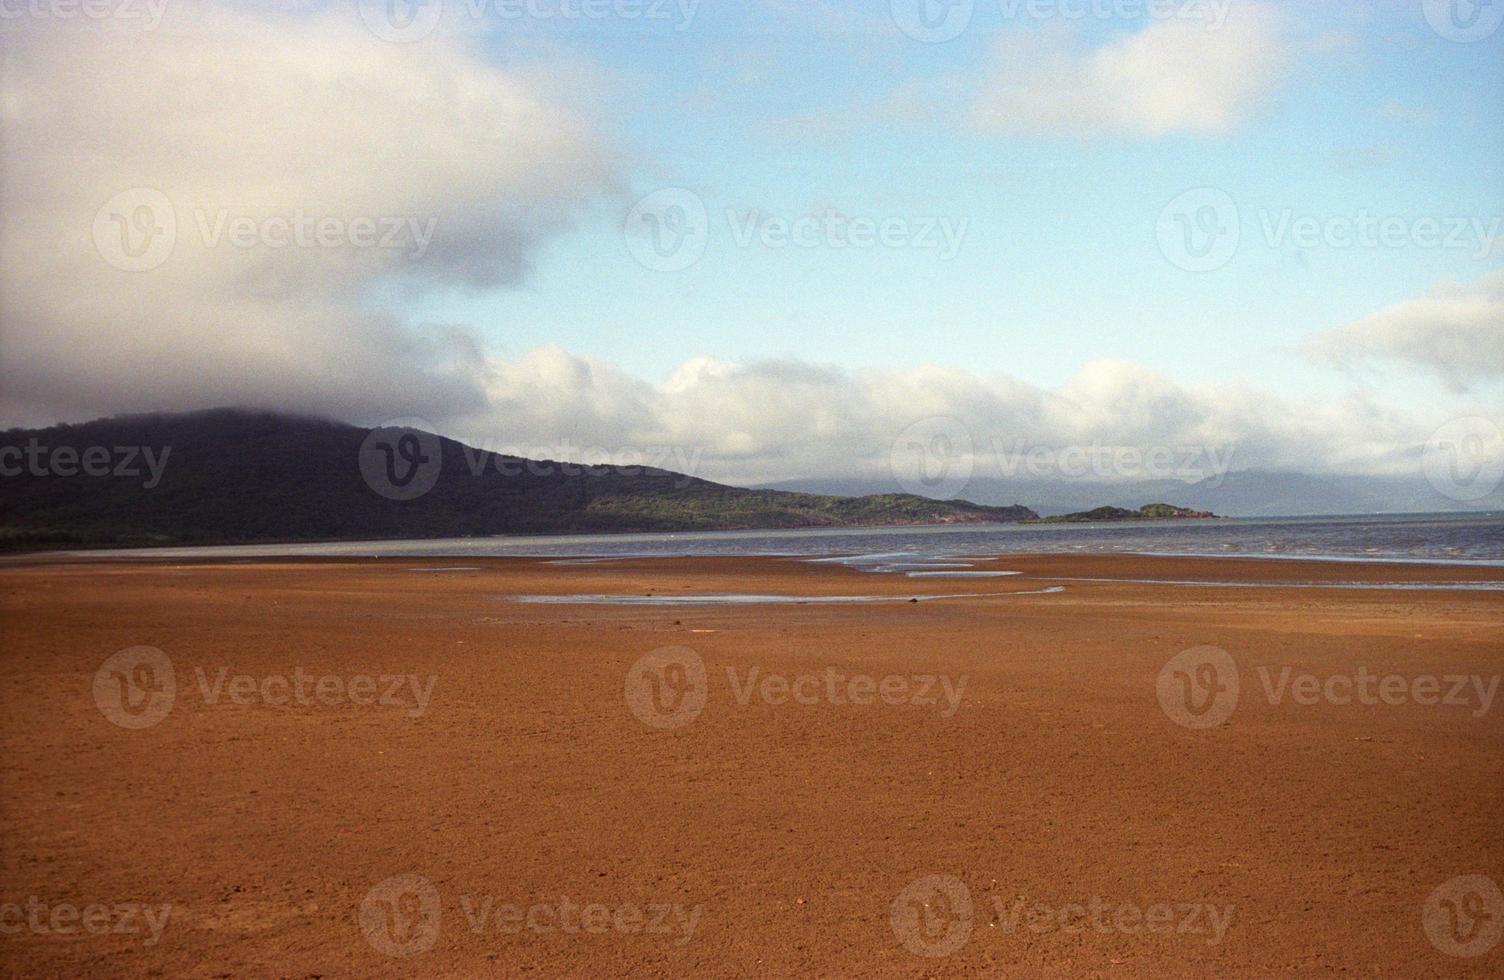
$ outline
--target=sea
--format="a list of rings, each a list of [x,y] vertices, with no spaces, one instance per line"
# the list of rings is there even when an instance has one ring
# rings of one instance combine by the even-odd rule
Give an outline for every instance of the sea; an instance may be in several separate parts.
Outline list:
[[[880,556],[887,562],[901,562],[908,557],[925,564],[949,556],[1033,553],[1100,553],[1454,564],[1504,566],[1504,512],[1150,521],[1122,523],[977,525],[634,534],[470,537],[443,539],[98,550],[51,553],[76,557],[249,560],[270,557],[354,557],[469,558],[527,556],[587,560],[651,556],[782,556],[799,557]]]

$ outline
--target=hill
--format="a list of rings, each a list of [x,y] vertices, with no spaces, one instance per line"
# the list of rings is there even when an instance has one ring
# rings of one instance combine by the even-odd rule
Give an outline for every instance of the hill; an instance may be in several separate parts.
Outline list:
[[[1077,523],[1181,519],[1212,519],[1217,516],[1207,511],[1198,511],[1156,502],[1134,510],[1111,506],[1098,507],[1092,510],[1029,520],[1028,523]]]
[[[0,547],[229,543],[451,537],[541,533],[659,531],[1016,522],[1039,516],[1028,508],[987,506],[898,494],[846,497],[730,487],[662,469],[620,466],[588,467],[488,453],[430,433],[392,429],[372,430],[326,420],[226,409],[195,413],[122,417],[37,430],[8,430],[0,435]]]

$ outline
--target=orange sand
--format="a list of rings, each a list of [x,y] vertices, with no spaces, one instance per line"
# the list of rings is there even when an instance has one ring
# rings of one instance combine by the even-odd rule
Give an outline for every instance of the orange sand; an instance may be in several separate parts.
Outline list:
[[[674,559],[568,566],[533,560],[317,561],[249,564],[19,563],[0,568],[4,761],[0,963],[6,975],[383,976],[710,974],[1128,976],[1356,973],[1413,976],[1500,975],[1504,943],[1467,958],[1504,916],[1460,875],[1504,881],[1504,703],[1426,703],[1428,677],[1491,679],[1504,672],[1504,593],[1242,589],[1048,581],[1049,576],[1301,582],[1500,579],[1500,570],[1117,557],[1008,557],[984,567],[1025,571],[1012,579],[914,580],[776,559]],[[1059,584],[1064,593],[853,606],[635,607],[515,604],[494,597],[514,593],[772,592],[835,595],[1015,592]],[[1240,689],[1230,717],[1204,730],[1175,723],[1156,683],[1172,656],[1207,645],[1228,651]],[[138,687],[96,673],[115,652],[144,645],[165,653],[177,683],[170,705],[152,670],[114,661]],[[1342,704],[1327,696],[1361,671],[1405,685],[1400,703]],[[1328,685],[1312,704],[1266,695],[1283,671]],[[689,648],[635,667],[663,647]],[[482,569],[418,574],[419,567]]]

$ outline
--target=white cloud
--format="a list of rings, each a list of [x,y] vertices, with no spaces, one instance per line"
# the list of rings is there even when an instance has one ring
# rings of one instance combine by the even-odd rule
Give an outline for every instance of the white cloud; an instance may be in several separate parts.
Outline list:
[[[1504,269],[1493,271],[1470,285],[1449,281],[1436,285],[1425,297],[1401,302],[1360,321],[1328,331],[1307,344],[1306,351],[1318,359],[1348,365],[1378,361],[1417,366],[1433,373],[1454,391],[1465,391],[1479,385],[1504,379]]]
[[[915,421],[954,418],[987,454],[994,439],[1040,446],[1234,446],[1237,468],[1386,472],[1403,465],[1441,420],[1393,412],[1359,395],[1308,402],[1281,401],[1241,385],[1188,386],[1129,362],[1095,361],[1058,389],[947,367],[851,372],[789,360],[739,364],[693,357],[658,384],[551,346],[513,358],[490,358],[463,329],[441,325],[416,329],[374,311],[373,294],[508,285],[522,280],[538,247],[619,186],[614,153],[569,96],[570,73],[547,78],[494,68],[465,39],[440,32],[416,45],[377,41],[349,8],[301,9],[297,31],[257,10],[181,2],[148,34],[127,23],[28,20],[5,28],[0,81],[0,261],[3,265],[0,407],[9,423],[233,404],[308,412],[364,423],[417,415],[472,443],[679,448],[704,453],[703,475],[742,484],[800,477],[886,477],[894,440]],[[1264,98],[1281,55],[1275,17],[1241,7],[1219,32],[1197,24],[1156,24],[1083,55],[1061,44],[998,65],[979,105],[977,123],[1012,130],[1128,133],[1215,132],[1232,126]],[[1451,287],[1322,338],[1328,352],[1407,359],[1441,372],[1458,386],[1503,372],[1500,273],[1473,287]],[[317,218],[433,221],[433,241],[424,249],[213,245],[199,226],[223,215],[259,222],[302,212]],[[96,214],[116,193],[138,187],[157,189],[171,205],[178,236],[171,256],[151,271],[127,272],[107,262],[93,233]]]
[[[1270,5],[1242,5],[1218,28],[1187,20],[1157,20],[1131,34],[1085,51],[1065,32],[1050,29],[1005,32],[996,39],[987,71],[979,82],[966,85],[976,90],[970,113],[971,124],[983,132],[1154,137],[1172,133],[1215,134],[1230,131],[1262,106],[1278,82],[1288,54],[1281,15]]]
[[[536,248],[602,195],[616,192],[615,157],[590,120],[556,102],[533,77],[497,69],[483,59],[473,41],[442,30],[420,44],[387,44],[368,31],[350,3],[299,11],[297,24],[250,6],[225,7],[184,1],[171,3],[159,28],[145,32],[135,21],[25,18],[4,25],[0,98],[0,187],[5,326],[0,352],[0,385],[9,417],[49,417],[234,403],[353,415],[379,404],[417,413],[452,412],[485,404],[479,354],[464,332],[449,328],[413,329],[370,311],[372,292],[504,286],[524,278]],[[116,195],[137,187],[162,193],[178,236],[169,257],[150,271],[126,272],[109,264],[96,243],[95,214]],[[327,217],[350,232],[332,245],[236,247],[227,223],[242,218],[280,238],[300,216],[311,223]],[[393,248],[349,243],[367,220]],[[137,208],[129,208],[115,220],[133,237]],[[546,91],[568,87],[556,76]]]
[[[461,418],[434,421],[449,434],[475,445],[560,458],[587,446],[605,449],[674,447],[680,459],[699,459],[695,475],[740,484],[818,477],[888,479],[894,442],[913,424],[931,419],[955,420],[970,436],[978,476],[994,475],[998,453],[1022,445],[1060,451],[1068,447],[1208,447],[1231,455],[1232,468],[1375,474],[1416,473],[1419,447],[1450,412],[1440,407],[1424,417],[1397,412],[1357,394],[1323,400],[1285,401],[1244,385],[1187,386],[1134,363],[1093,361],[1060,388],[1040,388],[1007,376],[986,376],[958,368],[923,366],[903,371],[845,371],[788,360],[738,364],[707,358],[687,360],[661,383],[649,383],[614,366],[550,346],[488,364],[490,408]]]

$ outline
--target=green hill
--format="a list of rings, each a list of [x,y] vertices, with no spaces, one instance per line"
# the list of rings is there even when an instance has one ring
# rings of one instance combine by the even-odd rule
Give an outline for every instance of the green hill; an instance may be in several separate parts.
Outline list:
[[[433,435],[361,428],[332,421],[225,409],[197,413],[122,417],[38,430],[10,430],[0,435],[0,545],[8,548],[450,537],[540,533],[659,531],[1015,522],[1038,517],[1027,507],[993,507],[900,494],[852,497],[735,488],[660,469],[609,466],[590,468],[490,454]],[[423,490],[424,478],[401,487],[393,481],[420,472],[431,479],[432,487],[410,499],[391,499]]]
[[[1025,519],[1029,523],[1077,523],[1180,519],[1211,519],[1216,517],[1213,513],[1159,503],[1146,505],[1138,510],[1130,510],[1118,507],[1106,506],[1087,511],[1044,518]]]

